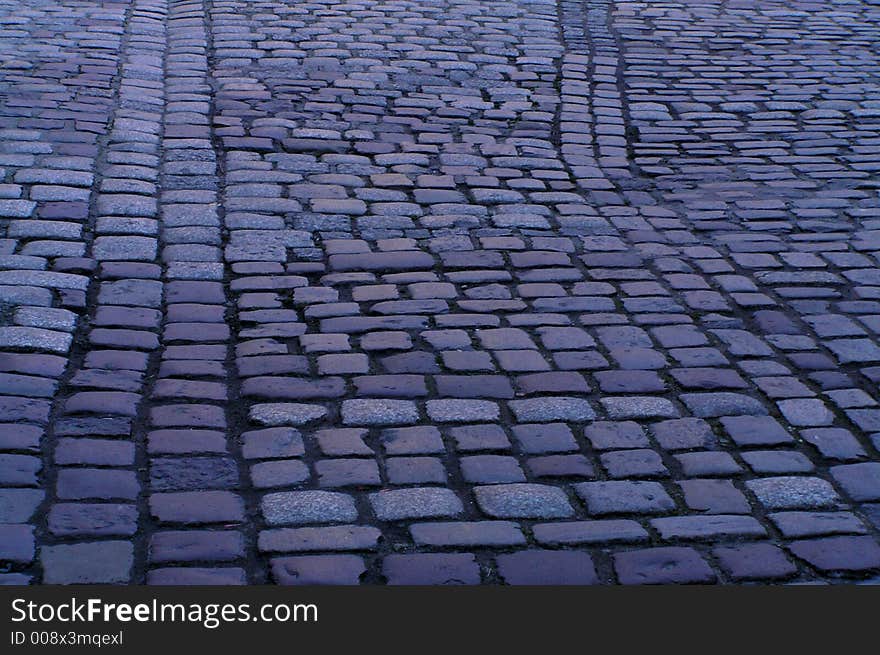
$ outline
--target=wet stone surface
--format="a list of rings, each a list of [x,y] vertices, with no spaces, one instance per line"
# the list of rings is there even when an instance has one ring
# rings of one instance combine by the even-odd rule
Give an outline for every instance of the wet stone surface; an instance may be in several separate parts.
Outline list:
[[[880,568],[880,150],[880,7],[872,2],[694,0],[689,2],[404,0],[302,3],[289,0],[134,0],[127,2],[0,0],[0,583],[301,584],[638,584],[843,582],[877,578]]]

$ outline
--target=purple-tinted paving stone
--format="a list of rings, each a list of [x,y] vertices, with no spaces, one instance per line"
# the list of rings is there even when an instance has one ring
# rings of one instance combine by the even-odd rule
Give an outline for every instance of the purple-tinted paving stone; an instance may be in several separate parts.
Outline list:
[[[685,503],[690,509],[708,514],[749,514],[751,509],[746,497],[728,480],[702,479],[681,481],[679,485],[684,495]]]
[[[369,370],[369,361],[366,355],[359,353],[353,353],[351,354],[331,354],[319,356],[317,360],[319,374],[324,375],[337,375],[342,374],[365,373]]]
[[[629,448],[644,448],[650,445],[648,440],[642,428],[638,423],[631,421],[612,422],[606,421],[597,421],[584,428],[584,434],[595,450],[609,450]]]
[[[264,356],[242,357],[236,360],[237,365],[240,375],[246,376],[281,374],[308,374],[308,362],[304,357],[296,355],[266,355]]]
[[[382,431],[380,440],[386,452],[390,455],[409,455],[443,453],[445,449],[439,430],[431,426],[418,426],[416,427],[387,429]]]
[[[548,371],[550,367],[542,355],[536,351],[526,350],[498,350],[493,352],[499,364],[500,368],[509,373],[540,371]]]
[[[227,530],[207,531],[185,530],[187,531],[165,531],[154,533],[149,542],[149,560],[154,563],[213,561],[233,561],[244,556],[244,541],[241,533]]]
[[[0,370],[24,374],[56,378],[63,373],[66,362],[65,358],[53,355],[30,353],[0,353]]]
[[[726,392],[718,393],[703,393],[681,394],[680,399],[697,418],[708,418],[728,416],[759,416],[768,414],[767,408],[756,399],[745,395]]]
[[[650,523],[663,539],[669,540],[684,539],[703,539],[710,540],[736,538],[758,537],[766,535],[766,531],[754,517],[737,515],[708,515],[706,516],[680,516],[652,519]]]
[[[390,356],[382,359],[382,365],[389,374],[426,374],[439,373],[440,369],[434,357],[431,353],[423,352],[414,352]]]
[[[557,522],[540,524],[533,526],[534,537],[539,543],[547,545],[589,544],[623,543],[648,541],[649,537],[647,531],[635,521],[627,520],[594,520],[590,521]]]
[[[53,534],[59,536],[81,536],[85,535],[100,536],[134,535],[137,530],[138,513],[135,505],[103,503],[56,503],[51,508],[48,515],[48,527]]]
[[[865,526],[855,515],[848,512],[818,512],[793,511],[774,513],[767,515],[785,537],[792,538],[838,534],[864,534],[867,530]]]
[[[457,449],[462,452],[488,450],[508,450],[511,445],[507,436],[499,425],[490,424],[453,427],[448,429],[448,434],[454,441]]]
[[[807,427],[830,425],[834,420],[834,414],[821,400],[806,398],[783,400],[776,403],[784,417],[791,425]]]
[[[0,373],[0,393],[5,393],[26,396],[52,398],[55,394],[57,384],[53,381],[38,377],[12,374]]]
[[[527,333],[523,330],[514,328],[498,328],[500,329],[479,330],[476,334],[483,347],[490,350],[532,349],[536,347],[534,343]]]
[[[0,449],[7,450],[18,450],[36,452],[39,448],[40,440],[43,436],[44,430],[36,426],[20,424],[0,424]]]
[[[664,368],[669,365],[666,359],[660,352],[646,348],[639,348],[632,347],[628,348],[617,348],[610,350],[610,354],[613,361],[622,369],[635,370],[655,370]]]
[[[819,539],[796,541],[790,544],[788,548],[793,555],[821,572],[831,572],[838,573],[857,572],[880,568],[880,546],[872,536],[840,536]]]
[[[329,262],[331,269],[339,271],[361,270],[374,271],[385,271],[431,269],[434,264],[433,258],[427,253],[414,251],[416,252],[404,252],[345,254],[330,255]]]
[[[46,494],[42,490],[21,488],[23,489],[8,488],[10,489],[0,489],[0,524],[24,523],[29,521],[36,511]]]
[[[16,564],[29,564],[34,558],[35,548],[34,527],[25,525],[0,525],[0,560]]]
[[[451,376],[440,375],[434,377],[438,392],[441,396],[455,398],[511,398],[515,395],[513,389],[507,378],[500,376],[483,375]]]
[[[247,583],[246,572],[240,568],[175,567],[155,569],[147,572],[146,584],[151,585],[184,586],[219,586],[242,585]]]
[[[633,450],[612,451],[601,453],[599,460],[611,478],[667,477],[669,473],[662,461],[661,457],[655,451],[647,449],[631,449]]]
[[[329,456],[340,456],[373,455],[373,450],[363,442],[367,433],[366,429],[354,428],[343,428],[339,429],[318,430],[314,436],[322,453]]]
[[[55,435],[60,436],[99,436],[128,437],[131,432],[131,419],[116,417],[71,417],[55,421]]]
[[[382,565],[382,572],[389,585],[472,585],[480,583],[480,570],[472,554],[462,553],[451,553],[449,554],[396,554],[385,556]]]
[[[240,497],[233,493],[226,491],[194,491],[186,492],[155,493],[150,496],[149,501],[151,513],[159,522],[168,523],[198,524],[238,522],[244,518],[244,506]]]
[[[830,471],[832,476],[848,496],[857,501],[873,501],[880,500],[880,463],[874,462],[865,462],[867,463],[854,464],[832,467]]]
[[[242,394],[249,397],[270,398],[278,398],[296,400],[307,400],[325,398],[335,398],[345,394],[345,385],[343,379],[336,377],[330,377],[314,380],[303,378],[286,378],[262,376],[246,379],[242,386]]]
[[[742,453],[742,458],[751,468],[754,472],[764,474],[804,473],[813,471],[815,467],[806,455],[798,451],[791,451],[779,450],[777,451],[751,451]]]
[[[71,380],[70,384],[77,387],[94,387],[127,392],[135,392],[140,390],[142,386],[142,377],[139,372],[108,371],[95,369],[97,370],[78,371]]]
[[[521,394],[529,395],[539,393],[589,393],[590,389],[589,385],[583,376],[578,373],[561,371],[557,372],[536,373],[518,376],[516,380],[517,388]]]
[[[720,389],[741,389],[748,388],[748,385],[739,374],[734,371],[724,369],[702,368],[696,368],[674,369],[670,372],[674,379],[684,388],[691,389],[711,390]]]
[[[222,432],[206,430],[183,430],[158,430],[148,433],[148,453],[154,454],[223,453],[227,452],[226,438]]]
[[[358,585],[362,575],[367,571],[363,558],[352,555],[322,555],[320,556],[302,556],[273,558],[270,563],[273,578],[276,583],[283,585]]]
[[[728,547],[720,547],[713,550],[713,554],[730,577],[735,581],[746,580],[777,579],[791,577],[797,572],[797,568],[789,559],[781,549],[771,544],[761,543],[754,544],[744,544]]]
[[[562,351],[553,353],[553,359],[559,369],[564,370],[590,370],[599,369],[609,365],[607,361],[600,353],[595,351]]]
[[[475,522],[443,522],[421,523],[412,525],[410,529],[414,542],[420,545],[437,547],[512,546],[525,544],[526,540],[521,530],[515,523],[504,521],[479,521]]]
[[[868,363],[880,361],[880,346],[871,340],[866,338],[858,338],[854,339],[834,339],[826,342],[827,347],[835,354],[841,364],[854,363]]]
[[[7,422],[13,422],[24,421],[41,425],[45,425],[48,421],[50,406],[48,401],[25,398],[6,396],[0,396],[0,421]]]
[[[255,488],[262,489],[278,487],[287,487],[305,482],[311,475],[308,466],[303,462],[296,460],[275,460],[256,463],[250,467],[251,482]]]
[[[627,585],[658,584],[705,584],[714,582],[716,578],[715,574],[698,552],[691,548],[681,547],[663,547],[616,553],[613,557],[615,570],[620,582]]]
[[[126,466],[134,463],[134,445],[130,443],[103,439],[81,439],[63,438],[58,440],[54,456],[55,462],[59,464],[88,464],[114,466]]]
[[[427,395],[427,390],[423,376],[415,375],[378,375],[372,376],[357,377],[353,380],[359,397],[365,397],[372,396],[388,398],[413,398]]]
[[[861,507],[864,515],[871,524],[876,527],[880,525],[880,504],[866,504]]]
[[[417,484],[443,484],[447,482],[448,473],[441,459],[430,457],[390,457],[385,461],[386,474],[390,483],[394,485]]]
[[[39,458],[25,455],[11,454],[0,454],[0,485],[11,487],[27,486],[32,487],[38,486],[38,475],[43,465]]]
[[[732,416],[720,418],[720,422],[728,436],[739,446],[772,446],[790,443],[794,440],[777,421],[769,417]]]
[[[585,456],[578,454],[570,455],[551,455],[539,457],[533,457],[527,460],[527,467],[535,477],[542,478],[567,477],[590,478],[595,477],[595,471],[592,464]]]
[[[604,371],[595,373],[595,378],[598,382],[601,390],[606,393],[645,393],[662,392],[666,389],[666,385],[654,371]]]
[[[528,550],[501,555],[496,558],[499,574],[507,584],[516,585],[588,585],[597,584],[599,580],[592,560],[587,553],[571,551]]]
[[[444,351],[441,355],[442,360],[445,367],[453,371],[492,371],[495,367],[489,354],[481,351],[476,352],[470,351]]]
[[[242,433],[241,438],[243,442],[242,449],[242,455],[247,459],[261,459],[299,457],[305,453],[302,437],[297,429],[286,427],[276,427]]]
[[[694,418],[683,418],[658,422],[651,426],[655,439],[662,448],[672,451],[708,447],[716,441],[710,425],[705,420]]]
[[[140,487],[133,471],[102,469],[66,468],[59,471],[56,483],[58,497],[64,499],[118,499],[133,500],[137,498]]]
[[[839,428],[816,428],[801,431],[801,436],[810,443],[825,457],[836,460],[848,461],[861,459],[867,457],[866,451],[850,431]],[[878,472],[878,485],[880,485],[880,472]]]
[[[671,512],[675,507],[675,503],[660,483],[648,481],[601,481],[580,483],[574,486],[575,491],[586,503],[589,513],[593,515],[618,514],[657,514]]]
[[[211,457],[177,457],[173,458],[153,458],[150,463],[150,488],[157,491],[212,489],[230,489],[238,486],[238,470],[233,460],[227,458]]]
[[[844,412],[850,420],[863,431],[868,432],[880,432],[880,410],[870,409],[849,409]]]
[[[517,460],[511,456],[491,455],[475,455],[461,458],[459,463],[465,480],[470,483],[482,483],[525,482],[525,476]]]
[[[562,423],[550,423],[548,424],[529,424],[513,426],[512,432],[524,453],[551,453],[575,451],[579,448],[569,427]]]
[[[102,350],[100,351],[92,351],[86,355],[86,366],[94,368],[101,368],[111,370],[129,370],[142,371],[146,369],[147,365],[147,356],[143,353],[131,351],[109,350]]]
[[[260,531],[258,539],[258,547],[261,552],[295,552],[318,551],[355,551],[376,549],[382,534],[375,527],[351,525],[337,526],[294,528],[286,528]]]
[[[133,563],[133,545],[126,541],[103,541],[67,545],[45,546],[39,552],[43,570],[43,582],[47,584],[118,584],[130,582],[131,570]]]
[[[412,340],[409,334],[405,332],[387,331],[389,332],[372,332],[361,337],[360,344],[361,348],[367,351],[378,351],[409,350],[412,346]]]
[[[227,424],[223,408],[209,405],[191,405],[177,404],[152,408],[150,412],[150,419],[153,427],[188,427],[225,429]]]
[[[326,459],[316,462],[315,467],[318,478],[318,484],[322,487],[368,486],[378,486],[381,482],[378,466],[375,461],[362,459]]]
[[[0,575],[0,586],[26,586],[31,584],[32,578],[28,575],[16,573],[5,573]]]

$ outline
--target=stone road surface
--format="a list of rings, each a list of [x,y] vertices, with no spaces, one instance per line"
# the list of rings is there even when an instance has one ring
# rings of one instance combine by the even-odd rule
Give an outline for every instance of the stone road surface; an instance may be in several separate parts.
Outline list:
[[[880,581],[880,4],[875,0],[350,0],[0,0],[0,581],[8,583],[509,583],[699,583]]]

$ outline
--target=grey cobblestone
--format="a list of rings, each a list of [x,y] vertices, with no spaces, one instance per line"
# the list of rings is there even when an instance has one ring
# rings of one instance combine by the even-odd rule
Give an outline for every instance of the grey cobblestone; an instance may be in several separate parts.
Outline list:
[[[262,499],[262,510],[269,525],[313,523],[348,522],[357,519],[357,512],[352,497],[341,493],[321,491],[302,491],[298,492],[283,492],[268,494]]]

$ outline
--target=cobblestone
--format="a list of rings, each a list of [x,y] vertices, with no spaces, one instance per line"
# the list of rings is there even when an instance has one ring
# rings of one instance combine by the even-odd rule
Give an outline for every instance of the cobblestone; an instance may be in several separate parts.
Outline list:
[[[574,513],[564,492],[560,489],[544,485],[528,484],[505,484],[501,485],[475,487],[475,495],[479,506],[487,515],[502,518],[549,518],[570,516]]]
[[[454,516],[462,512],[462,503],[450,489],[425,487],[382,491],[370,496],[370,502],[378,519],[384,521],[392,521],[406,519]]]
[[[298,492],[283,492],[268,494],[262,498],[261,507],[267,522],[271,525],[318,523],[349,522],[355,520],[358,514],[353,500],[350,496],[341,493],[321,491],[300,491]]]
[[[872,580],[880,573],[880,290],[877,181],[879,16],[873,3],[691,1],[653,4],[612,0],[414,1],[151,0],[105,3],[0,0],[0,564],[6,580],[37,583],[258,584],[522,584],[811,582]]]

